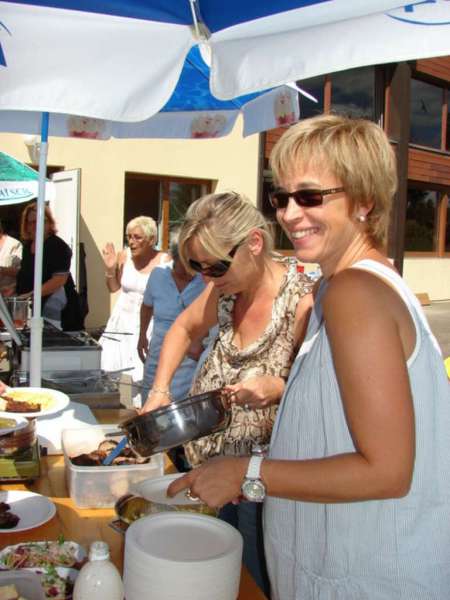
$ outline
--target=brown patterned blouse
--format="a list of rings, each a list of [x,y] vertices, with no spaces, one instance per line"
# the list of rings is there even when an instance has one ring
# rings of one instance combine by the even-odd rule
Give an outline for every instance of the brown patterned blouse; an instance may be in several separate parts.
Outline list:
[[[191,394],[197,394],[227,385],[231,385],[255,376],[270,375],[287,378],[295,353],[294,326],[297,304],[301,297],[312,291],[313,283],[306,275],[297,272],[295,259],[278,259],[286,263],[288,267],[277,296],[273,302],[272,318],[260,338],[241,350],[234,345],[233,314],[235,295],[221,297],[218,306],[218,316],[219,332],[210,353],[198,373],[191,389]],[[225,431],[210,435],[185,445],[186,456],[193,467],[212,457],[218,455],[250,455],[254,444],[268,444],[278,406],[272,406],[261,409],[247,410],[237,405],[232,405],[232,415],[230,425]]]

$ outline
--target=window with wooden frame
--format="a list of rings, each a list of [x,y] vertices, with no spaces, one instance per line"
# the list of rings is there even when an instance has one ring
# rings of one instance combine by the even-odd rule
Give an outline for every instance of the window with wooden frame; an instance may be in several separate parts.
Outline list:
[[[331,112],[337,113],[356,118],[363,118],[371,120],[376,120],[375,92],[376,78],[375,79],[376,68],[371,66],[333,73],[329,76],[331,89],[330,108]]]
[[[446,85],[439,85],[419,78],[415,76],[411,80],[410,136],[410,143],[414,145],[441,150],[448,150],[450,141],[448,139],[448,89]]]
[[[141,214],[151,216],[159,225],[159,248],[168,249],[170,239],[170,233],[182,223],[187,209],[192,202],[202,196],[211,192],[213,188],[213,181],[209,180],[144,174],[126,172],[125,178],[124,227],[133,218]]]
[[[303,80],[296,82],[300,87],[314,96],[318,100],[317,104],[300,95],[300,114],[302,119],[325,113],[333,112],[355,117],[361,117],[380,122],[383,111],[384,85],[383,69],[379,67],[369,66]],[[272,174],[269,168],[269,151],[266,134],[266,148],[264,162],[263,178],[260,196],[260,208],[268,220],[273,226],[275,238],[275,248],[285,254],[292,254],[293,252],[291,244],[276,221],[275,210],[271,207],[268,194],[272,184]],[[273,131],[276,140],[282,135],[282,129]]]
[[[443,132],[445,132],[445,137],[446,139],[445,146],[446,151],[450,152],[450,89],[447,88],[444,93],[443,116],[444,114]]]
[[[432,256],[441,257],[450,254],[450,223],[449,206],[450,190],[443,190],[429,184],[411,183],[408,188],[408,194],[405,229],[405,251],[408,256]]]
[[[423,255],[441,257],[450,255],[450,219],[449,212],[450,180],[449,169],[450,165],[449,92],[449,84],[417,72],[411,80],[410,139],[409,164],[409,176],[413,181],[409,182],[405,235],[405,251],[408,256]]]

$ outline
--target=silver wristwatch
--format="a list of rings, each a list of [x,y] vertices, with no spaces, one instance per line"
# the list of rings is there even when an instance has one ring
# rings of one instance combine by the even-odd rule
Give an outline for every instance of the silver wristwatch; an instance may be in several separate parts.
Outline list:
[[[260,477],[261,464],[265,457],[261,455],[252,455],[249,462],[247,472],[242,484],[241,489],[243,495],[248,501],[255,502],[263,502],[266,495],[266,488]]]

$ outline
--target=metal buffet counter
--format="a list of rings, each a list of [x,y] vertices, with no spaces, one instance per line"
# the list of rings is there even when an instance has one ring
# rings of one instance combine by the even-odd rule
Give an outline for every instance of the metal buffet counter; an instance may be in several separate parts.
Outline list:
[[[41,475],[33,484],[0,484],[0,490],[28,490],[47,496],[55,503],[57,510],[55,517],[45,524],[30,530],[14,534],[6,530],[0,531],[0,543],[2,547],[28,541],[57,540],[61,533],[66,540],[72,540],[82,545],[87,549],[93,540],[102,540],[108,543],[110,548],[112,562],[122,571],[124,552],[124,536],[110,527],[110,523],[115,517],[114,509],[80,509],[75,506],[67,491],[65,479],[64,459],[62,455],[56,455],[41,458]],[[265,600],[265,596],[258,588],[246,569],[242,567],[239,595],[238,600]],[[133,411],[109,409],[98,409],[93,411],[99,423],[106,423],[111,424],[119,422],[135,414]],[[174,468],[168,460],[166,471],[173,472]]]
[[[120,408],[120,372],[113,374],[106,373],[101,370],[101,347],[95,339],[84,331],[71,333],[61,331],[49,323],[45,321],[42,334],[42,386],[64,392],[74,401],[82,403],[94,408]],[[10,374],[9,384],[13,387],[29,385],[30,355],[30,331],[27,327],[13,332],[7,331],[0,332],[0,340],[7,349]]]

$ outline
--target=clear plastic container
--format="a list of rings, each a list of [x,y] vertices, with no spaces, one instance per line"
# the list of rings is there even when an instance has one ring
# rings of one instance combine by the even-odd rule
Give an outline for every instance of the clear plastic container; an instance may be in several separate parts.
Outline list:
[[[45,600],[45,595],[38,575],[29,571],[21,570],[13,570],[9,571],[4,571],[0,572],[0,587],[14,584],[19,594],[28,600]]]
[[[117,569],[109,559],[109,548],[107,543],[100,541],[96,541],[91,544],[89,555],[89,562],[83,566],[75,582],[73,594],[73,600],[123,600],[124,593],[122,579]]]
[[[132,491],[134,485],[145,479],[162,476],[164,472],[164,457],[161,453],[153,456],[149,462],[144,464],[112,466],[78,466],[73,464],[69,458],[84,453],[88,453],[96,449],[100,443],[106,439],[114,439],[118,441],[124,436],[120,434],[115,438],[106,438],[104,434],[117,431],[117,425],[94,425],[86,428],[70,429],[63,429],[62,434],[62,448],[64,456],[66,481],[70,496],[79,508],[113,508],[118,498]]]

